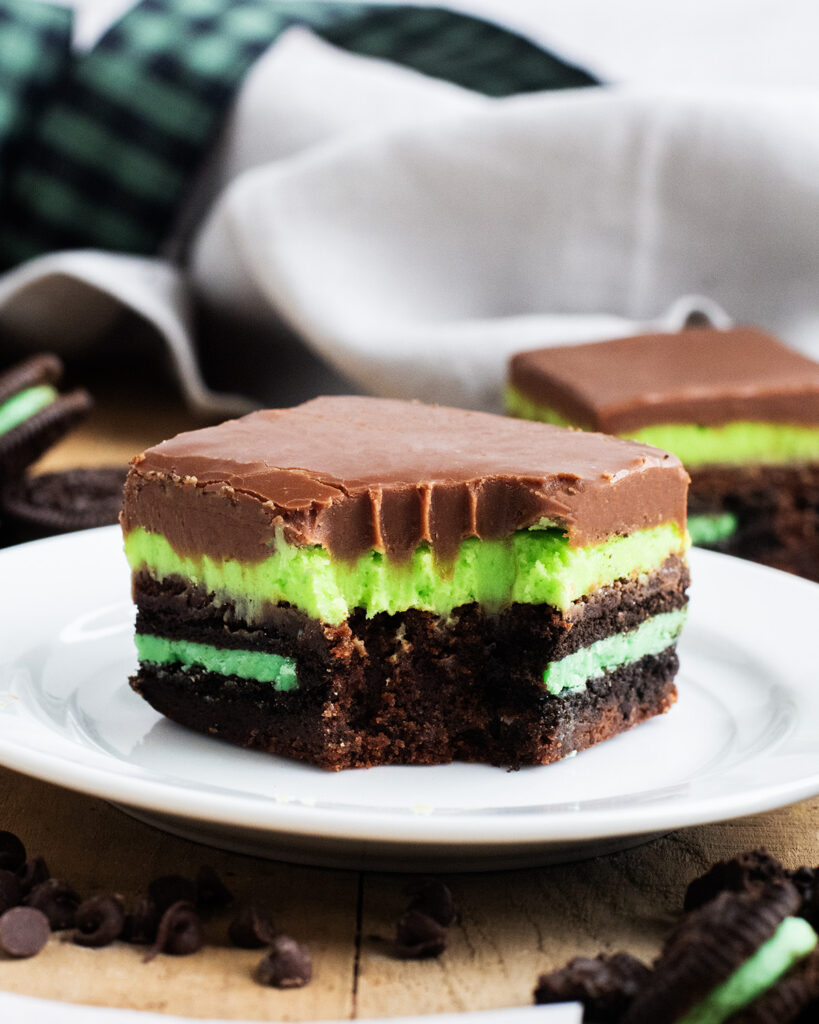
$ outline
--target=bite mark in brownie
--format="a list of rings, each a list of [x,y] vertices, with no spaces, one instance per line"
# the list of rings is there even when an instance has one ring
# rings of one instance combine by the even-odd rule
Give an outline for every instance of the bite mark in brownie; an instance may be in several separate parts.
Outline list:
[[[514,766],[548,763],[667,710],[675,698],[676,642],[686,602],[685,475],[675,458],[638,445],[472,413],[382,400],[322,398],[293,410],[274,410],[166,442],[135,460],[126,490],[123,524],[133,571],[141,668],[131,684],[158,710],[183,724],[236,742],[337,769],[391,763],[439,763],[460,758]],[[559,686],[549,673],[575,659]]]

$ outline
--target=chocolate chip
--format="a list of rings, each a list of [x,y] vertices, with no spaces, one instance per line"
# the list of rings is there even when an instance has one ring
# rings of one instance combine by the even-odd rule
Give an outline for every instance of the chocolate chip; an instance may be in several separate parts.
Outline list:
[[[41,856],[28,859],[17,871],[17,878],[19,882],[21,890],[24,896],[28,894],[31,890],[35,886],[49,879],[50,873],[45,861]]]
[[[200,868],[195,881],[196,893],[196,898],[195,902],[198,909],[203,910],[217,910],[225,908],[233,902],[233,895],[212,867],[205,865]]]
[[[74,927],[76,910],[81,901],[79,894],[68,884],[57,879],[51,878],[33,887],[25,900],[25,905],[42,911],[48,919],[52,930],[57,931]]]
[[[250,903],[242,906],[237,915],[228,927],[228,934],[231,942],[238,947],[248,949],[256,949],[273,943],[276,937],[276,931],[269,918],[260,914],[255,906]]]
[[[8,910],[0,916],[0,946],[10,956],[20,958],[30,957],[38,953],[47,943],[50,932],[49,922],[45,914],[39,910],[27,907],[15,907]]]
[[[456,911],[452,894],[448,887],[440,881],[435,879],[422,879],[410,883],[405,890],[411,897],[408,910],[417,910],[431,917],[441,925],[445,927],[449,926],[456,917]]]
[[[121,937],[124,941],[136,944],[151,944],[155,941],[161,916],[155,904],[150,898],[142,898],[135,905],[130,913],[126,914],[123,930]]]
[[[433,918],[418,910],[408,910],[398,922],[394,950],[396,956],[403,959],[419,959],[439,956],[445,950],[447,930]]]
[[[21,840],[12,832],[0,830],[0,869],[7,870],[14,872],[23,864],[26,858],[25,848]]]
[[[75,917],[76,929],[73,938],[75,944],[86,947],[99,948],[106,946],[121,936],[125,921],[125,915],[121,899],[116,896],[103,896],[92,897],[82,902],[77,909]]]
[[[185,901],[180,901],[171,905],[165,912],[160,921],[155,942],[152,948],[143,961],[148,962],[161,952],[177,956],[189,955],[201,949],[203,942],[201,920],[192,903]]]
[[[309,951],[287,936],[277,936],[274,940],[271,950],[258,964],[255,973],[255,979],[261,984],[278,988],[293,988],[305,986],[312,979],[312,959]]]
[[[18,880],[15,874],[8,870],[0,869],[0,913],[6,912],[5,911],[20,904],[23,894]]]
[[[148,897],[153,901],[161,916],[173,904],[183,902],[195,904],[197,896],[196,887],[192,881],[179,875],[170,875],[157,878],[148,885]]]

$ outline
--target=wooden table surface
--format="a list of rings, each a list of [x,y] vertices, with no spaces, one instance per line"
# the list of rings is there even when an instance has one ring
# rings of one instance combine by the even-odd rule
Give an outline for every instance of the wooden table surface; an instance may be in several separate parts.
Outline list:
[[[184,958],[162,957],[143,965],[143,949],[120,944],[101,950],[85,950],[54,937],[42,954],[28,961],[0,960],[0,989],[52,998],[194,1016],[297,1021],[481,1009],[529,1004],[537,975],[577,955],[624,949],[650,960],[678,912],[687,882],[712,862],[762,844],[790,865],[819,863],[819,798],[761,816],[679,831],[626,852],[572,864],[537,869],[443,876],[453,891],[461,913],[442,958],[428,961],[400,961],[390,956],[389,942],[404,904],[407,876],[299,867],[220,852],[173,837],[139,823],[104,802],[0,769],[1,827],[18,832],[33,854],[44,853],[53,875],[70,880],[81,892],[118,891],[128,899],[142,893],[151,877],[172,873],[192,875],[199,865],[211,864],[241,898],[253,898],[269,906],[279,927],[310,947],[314,960],[314,981],[301,990],[279,991],[255,985],[250,974],[261,954],[228,947],[223,917],[208,924],[208,944],[200,953]],[[148,409],[138,395],[123,394],[102,400],[92,419],[45,457],[40,468],[124,462],[137,449],[196,424],[172,393],[159,397]]]

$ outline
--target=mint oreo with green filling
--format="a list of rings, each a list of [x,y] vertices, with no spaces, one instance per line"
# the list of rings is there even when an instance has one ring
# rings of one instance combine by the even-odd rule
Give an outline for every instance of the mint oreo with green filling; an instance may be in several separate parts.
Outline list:
[[[800,894],[789,881],[769,883],[747,892],[724,892],[700,908],[687,914],[666,942],[646,985],[641,989],[621,1019],[621,1024],[740,1024],[759,998],[767,997],[789,973],[812,954],[817,946],[817,934],[805,919],[797,916],[800,906]],[[786,1024],[790,1018],[781,1018],[779,1024]]]
[[[125,489],[122,523],[137,609],[136,640],[139,665],[132,687],[166,716],[204,733],[334,769],[396,763],[434,764],[457,759],[512,765],[550,763],[666,711],[675,701],[676,646],[687,604],[686,476],[676,457],[630,442],[483,414],[397,401],[342,397],[317,399],[292,409],[264,411],[165,441],[134,459]]]
[[[50,535],[114,524],[118,521],[127,467],[81,467],[73,469],[26,476],[13,481],[0,490],[0,513],[2,517],[5,535],[18,543]]]
[[[819,580],[819,537],[814,527],[819,513],[819,365],[761,331],[747,327],[722,330],[697,326],[674,334],[645,335],[597,343],[521,352],[511,359],[506,394],[507,412],[517,417],[615,434],[672,451],[682,460],[691,475],[689,526],[693,543],[745,557]]]
[[[20,476],[26,468],[86,416],[91,407],[91,398],[83,389],[61,394],[57,388],[63,369],[61,361],[54,355],[47,354],[34,357],[0,374],[0,487]]]

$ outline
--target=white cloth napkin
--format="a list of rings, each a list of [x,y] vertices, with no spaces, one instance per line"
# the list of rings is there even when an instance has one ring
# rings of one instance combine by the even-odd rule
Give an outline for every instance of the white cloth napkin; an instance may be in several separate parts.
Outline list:
[[[516,349],[678,327],[694,308],[721,322],[756,322],[819,358],[819,92],[611,86],[494,101],[385,63],[342,53],[297,28],[287,33],[258,63],[246,81],[221,143],[181,213],[173,253],[182,263],[89,253],[51,254],[0,278],[0,318],[31,346],[68,349],[100,339],[118,307],[134,309],[164,338],[190,405],[228,411],[244,406],[216,380],[202,381],[189,318],[190,290],[197,289],[209,307],[257,325],[274,362],[284,327],[295,331],[353,390],[498,409],[506,357]],[[288,403],[288,375],[262,371],[239,333],[224,339],[239,373],[239,389],[270,403]]]

